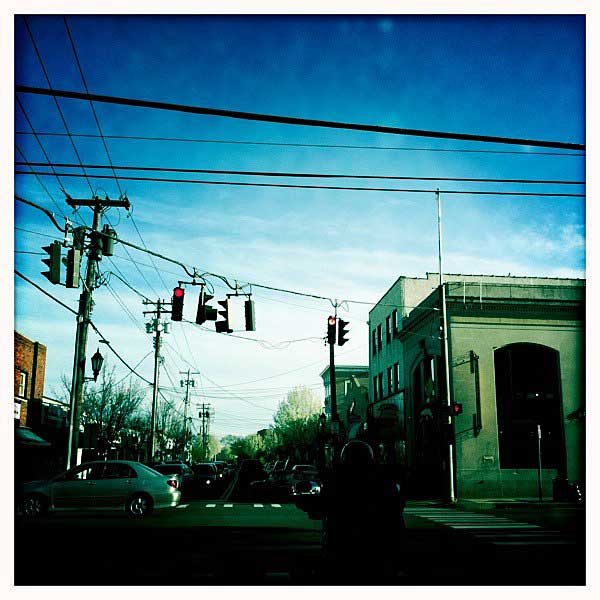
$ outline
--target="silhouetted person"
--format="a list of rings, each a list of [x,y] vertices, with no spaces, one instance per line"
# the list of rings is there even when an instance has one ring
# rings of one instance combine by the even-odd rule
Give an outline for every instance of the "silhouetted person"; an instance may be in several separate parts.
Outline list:
[[[320,500],[320,507],[323,520],[323,546],[326,574],[340,584],[351,582],[377,583],[398,572],[402,566],[398,562],[398,555],[403,543],[404,524],[402,514],[404,503],[398,483],[375,464],[372,448],[366,442],[353,439],[345,445],[340,456],[340,463],[324,478]]]

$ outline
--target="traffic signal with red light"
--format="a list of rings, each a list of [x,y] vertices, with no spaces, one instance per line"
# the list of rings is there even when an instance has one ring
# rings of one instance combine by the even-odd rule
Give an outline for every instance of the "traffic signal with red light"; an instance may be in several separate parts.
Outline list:
[[[40,274],[44,275],[52,284],[60,284],[61,264],[61,245],[59,241],[54,241],[49,246],[41,247],[48,255],[48,257],[42,259],[42,262],[48,266],[49,270]]]
[[[172,321],[182,321],[183,312],[184,296],[185,292],[184,288],[177,286],[179,287],[174,288],[173,293],[172,299],[171,318]]]
[[[338,323],[337,342],[339,346],[344,345],[348,340],[347,336],[350,330],[346,329],[349,323],[345,321],[338,317]]]
[[[329,316],[328,321],[327,336],[328,344],[334,345],[336,341],[336,324],[337,320],[334,316]]]
[[[217,321],[217,309],[213,307],[207,305],[207,303],[215,297],[208,294],[204,291],[204,287],[203,286],[200,293],[196,319],[196,323],[200,325],[208,320]]]
[[[220,333],[232,333],[233,329],[230,328],[229,321],[229,299],[218,301],[218,304],[222,306],[224,310],[219,310],[218,314],[222,316],[224,320],[215,322],[215,327],[216,331]]]
[[[462,404],[458,403],[453,403],[451,407],[451,412],[452,416],[456,416],[462,414],[463,410]]]

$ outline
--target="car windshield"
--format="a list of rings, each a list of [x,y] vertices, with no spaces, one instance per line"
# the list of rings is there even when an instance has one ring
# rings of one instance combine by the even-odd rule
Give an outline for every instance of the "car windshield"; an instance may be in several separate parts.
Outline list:
[[[198,475],[214,475],[215,473],[215,469],[213,465],[198,465],[192,470]]]
[[[157,465],[152,468],[162,474],[168,475],[173,474],[181,475],[184,470],[182,465]]]

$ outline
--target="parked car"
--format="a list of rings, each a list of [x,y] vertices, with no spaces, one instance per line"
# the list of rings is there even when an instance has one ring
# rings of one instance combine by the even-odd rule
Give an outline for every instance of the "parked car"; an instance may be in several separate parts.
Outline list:
[[[159,509],[178,506],[181,498],[181,491],[175,478],[164,475],[141,463],[132,461],[94,461],[79,465],[49,480],[28,482],[19,487],[17,506],[24,517],[38,517],[50,512],[85,510],[121,510],[134,517],[143,517],[151,513],[153,509]]]
[[[311,465],[304,465],[295,465],[291,470],[289,475],[289,479],[292,484],[304,480],[319,480],[319,474],[318,470],[315,466]]]
[[[191,484],[194,477],[194,472],[187,464],[180,462],[164,462],[162,463],[154,464],[151,468],[165,475],[176,475],[182,492],[185,496],[190,490]]]

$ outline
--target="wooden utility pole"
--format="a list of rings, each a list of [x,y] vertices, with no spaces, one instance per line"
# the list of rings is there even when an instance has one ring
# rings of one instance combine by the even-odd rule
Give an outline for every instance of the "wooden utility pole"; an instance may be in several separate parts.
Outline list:
[[[86,351],[89,325],[93,305],[92,293],[96,285],[97,266],[102,257],[102,245],[100,229],[101,217],[105,208],[112,207],[119,207],[130,208],[129,199],[112,200],[95,197],[91,199],[67,199],[67,204],[72,207],[89,206],[94,210],[92,230],[89,235],[90,241],[87,257],[88,257],[84,287],[80,295],[78,310],[70,404],[69,437],[67,455],[67,466],[72,467],[78,463],[79,430],[83,400],[83,393],[85,378]]]
[[[189,396],[189,390],[190,386],[194,387],[194,380],[190,378],[192,374],[201,374],[198,372],[192,372],[188,367],[188,371],[179,371],[180,375],[186,375],[186,379],[180,381],[181,387],[186,386],[186,392],[184,404],[183,431],[183,436],[182,459],[187,460],[188,420]]]
[[[168,333],[168,323],[161,321],[161,315],[165,313],[164,306],[171,304],[159,299],[155,302],[144,300],[143,305],[152,305],[157,308],[152,311],[144,311],[144,314],[149,314],[156,315],[152,322],[146,324],[147,333],[154,333],[154,363],[153,392],[151,414],[151,421],[149,451],[150,456],[148,460],[154,460],[156,451],[156,423],[159,388],[160,363],[161,359],[160,353],[161,345],[161,332]]]

